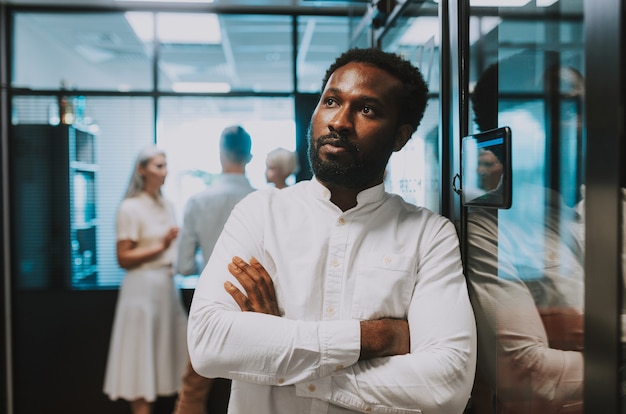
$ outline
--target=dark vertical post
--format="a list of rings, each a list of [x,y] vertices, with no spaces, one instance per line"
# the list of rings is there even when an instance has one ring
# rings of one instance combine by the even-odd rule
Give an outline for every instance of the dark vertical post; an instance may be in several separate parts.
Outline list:
[[[622,230],[620,188],[620,165],[624,142],[624,97],[622,93],[624,78],[624,30],[624,3],[620,0],[584,0],[585,24],[586,69],[585,80],[587,131],[586,221],[585,308],[585,361],[584,402],[586,414],[607,413],[619,413],[620,387],[619,375],[620,359],[620,325],[622,280],[621,257],[621,234]]]
[[[2,307],[0,311],[0,328],[3,340],[0,346],[2,357],[0,364],[0,411],[12,414],[13,410],[12,363],[12,331],[11,310],[12,304],[10,268],[10,230],[9,226],[10,220],[9,210],[8,143],[8,127],[10,123],[10,107],[8,94],[9,82],[9,50],[8,29],[13,26],[9,24],[9,14],[6,6],[3,2],[0,6],[0,55],[0,200],[1,209],[0,228],[2,251],[0,258],[0,265],[2,269],[2,282],[0,286],[0,292]]]

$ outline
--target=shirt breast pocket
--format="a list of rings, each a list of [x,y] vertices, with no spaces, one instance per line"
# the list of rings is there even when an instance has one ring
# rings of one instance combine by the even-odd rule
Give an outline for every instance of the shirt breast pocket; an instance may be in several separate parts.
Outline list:
[[[378,253],[370,256],[366,262],[357,269],[352,311],[352,317],[361,320],[377,319],[386,317],[401,318],[406,316],[416,279],[415,259],[414,257],[388,253]]]

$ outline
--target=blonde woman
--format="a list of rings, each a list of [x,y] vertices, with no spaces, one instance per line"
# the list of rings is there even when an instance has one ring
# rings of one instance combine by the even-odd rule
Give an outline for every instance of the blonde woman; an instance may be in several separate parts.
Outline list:
[[[279,189],[287,187],[286,179],[291,175],[297,173],[299,169],[298,159],[296,153],[287,150],[283,148],[276,148],[268,153],[266,159],[266,179],[268,183],[274,184],[275,187]]]
[[[186,324],[187,318],[179,291],[174,284],[172,267],[175,257],[175,240],[178,234],[173,205],[163,197],[161,190],[167,175],[166,155],[163,151],[155,147],[147,147],[139,153],[125,197],[120,204],[117,216],[117,258],[119,265],[127,271],[120,288],[113,326],[104,383],[104,392],[111,400],[123,399],[129,401],[133,414],[151,414],[153,403],[158,397],[176,394],[187,359],[186,340]]]

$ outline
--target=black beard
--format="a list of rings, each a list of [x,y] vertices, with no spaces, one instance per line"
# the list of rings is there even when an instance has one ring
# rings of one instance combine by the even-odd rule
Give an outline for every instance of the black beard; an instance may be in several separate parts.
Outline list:
[[[389,149],[387,157],[379,156],[369,159],[363,159],[358,157],[359,148],[348,141],[346,137],[342,137],[335,133],[319,137],[313,140],[310,125],[308,130],[309,156],[309,160],[313,173],[321,182],[332,185],[335,185],[347,188],[360,190],[369,187],[381,174],[385,168],[392,150]],[[352,148],[353,160],[350,164],[345,165],[332,160],[323,161],[319,156],[318,149],[321,143],[328,139],[339,140],[343,141],[348,148]]]

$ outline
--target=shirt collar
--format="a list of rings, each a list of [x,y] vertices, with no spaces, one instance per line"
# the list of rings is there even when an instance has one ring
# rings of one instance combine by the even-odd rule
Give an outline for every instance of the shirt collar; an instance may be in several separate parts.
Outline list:
[[[151,205],[159,206],[163,206],[164,204],[164,200],[162,195],[159,195],[158,198],[155,198],[147,192],[143,190],[136,196],[145,200]]]
[[[244,183],[248,181],[247,177],[243,174],[231,173],[221,173],[215,178],[215,182],[240,182]]]
[[[384,197],[385,191],[383,182],[381,184],[368,188],[360,192],[357,196],[357,207],[367,204],[381,201]],[[311,180],[313,191],[316,197],[327,200],[330,200],[331,195],[330,190],[326,187],[314,176]]]

